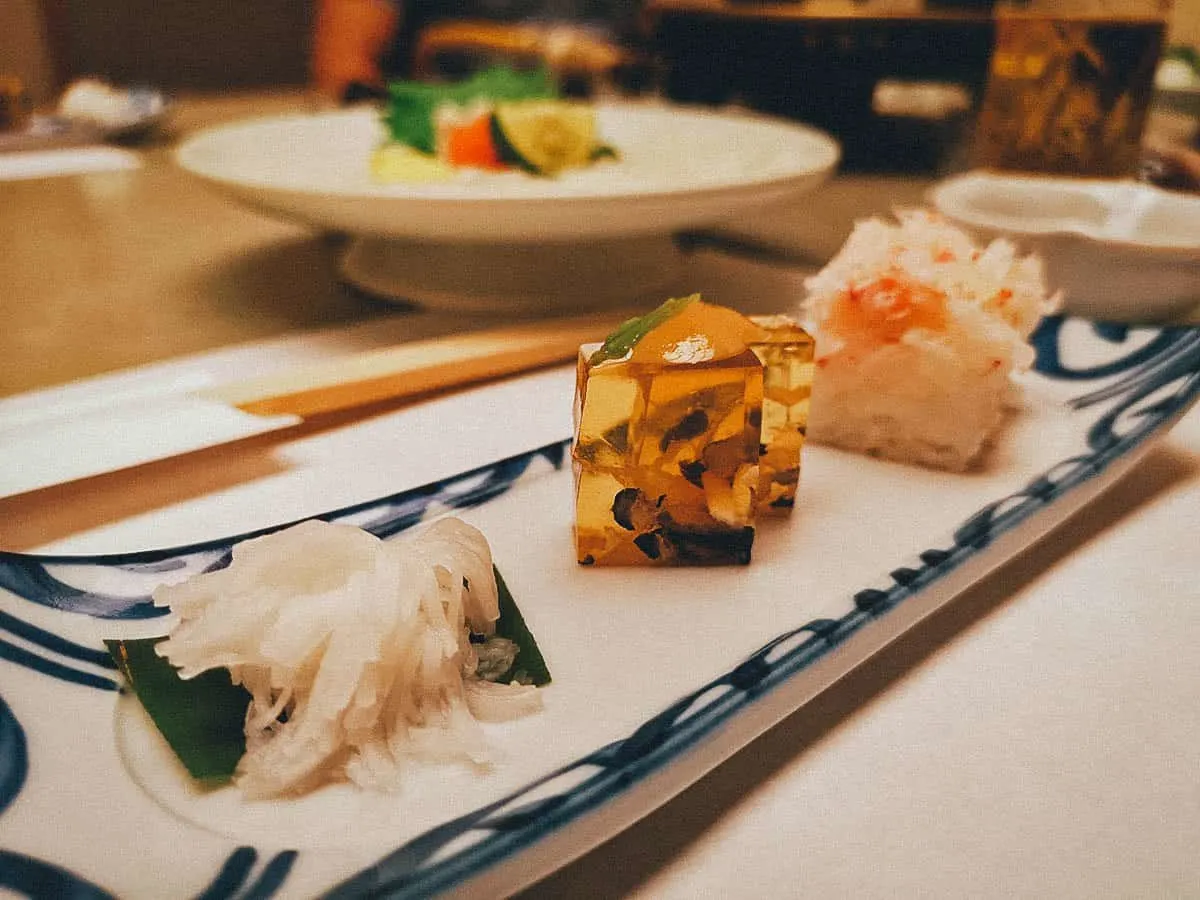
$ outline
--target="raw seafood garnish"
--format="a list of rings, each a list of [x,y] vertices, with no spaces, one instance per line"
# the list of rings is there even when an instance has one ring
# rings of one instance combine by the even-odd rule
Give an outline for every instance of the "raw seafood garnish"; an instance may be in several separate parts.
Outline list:
[[[245,752],[238,760],[233,780],[251,799],[293,795],[342,779],[377,790],[398,788],[404,761],[414,758],[488,765],[491,754],[478,722],[513,718],[540,709],[541,697],[535,686],[550,681],[543,660],[495,571],[486,539],[473,527],[453,518],[439,521],[413,535],[385,542],[355,527],[311,521],[236,546],[230,566],[155,592],[155,603],[170,607],[180,621],[154,650],[171,664],[175,681],[226,671],[233,686],[245,690],[248,703],[241,708]],[[162,675],[140,660],[138,642],[117,642],[112,648],[130,683],[185,763],[199,777],[220,776],[211,760],[192,765],[159,714],[207,714],[203,703],[193,711],[197,696],[177,687],[175,697],[189,699],[186,712],[152,700]]]

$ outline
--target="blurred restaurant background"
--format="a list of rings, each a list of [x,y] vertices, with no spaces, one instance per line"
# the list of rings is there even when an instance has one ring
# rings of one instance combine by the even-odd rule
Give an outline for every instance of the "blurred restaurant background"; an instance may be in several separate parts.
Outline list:
[[[763,3],[746,0],[647,0],[643,3],[594,1],[570,5],[570,10],[595,10],[595,19],[621,17],[614,30],[630,64],[603,74],[603,88],[629,93],[656,91],[675,101],[715,104],[733,103],[803,121],[830,131],[844,143],[843,170],[940,172],[963,167],[962,149],[983,97],[1000,5],[984,0],[799,0]],[[0,72],[21,78],[36,106],[48,106],[71,80],[91,75],[115,84],[149,84],[175,93],[232,91],[309,84],[312,41],[320,1],[266,0],[251,4],[202,4],[181,0],[8,0],[0,6]],[[1149,0],[1166,21],[1164,49],[1194,54],[1200,46],[1200,0]],[[429,36],[418,50],[420,74],[461,72],[470,48],[461,29]],[[1111,1],[1071,4],[1076,11],[1093,8],[1098,16],[1132,6]],[[1173,136],[1189,140],[1187,125],[1175,123]],[[555,10],[553,1],[537,8]]]
[[[1190,200],[1200,188],[1200,0],[458,0],[406,0],[407,44],[392,44],[389,75],[449,79],[497,61],[551,65],[567,93],[761,111],[814,126],[835,136],[842,150],[837,176],[822,182],[804,202],[778,205],[765,214],[727,216],[714,227],[661,236],[673,259],[702,267],[731,304],[780,302],[744,284],[744,264],[783,283],[828,262],[864,215],[928,202],[931,186],[955,174],[991,167],[1059,174],[1140,178]],[[432,297],[387,280],[361,277],[358,266],[380,261],[345,245],[353,233],[288,221],[210,190],[172,164],[172,150],[206,129],[250,117],[325,111],[349,99],[378,97],[354,81],[334,92],[314,77],[318,27],[336,4],[342,11],[391,10],[390,0],[260,0],[254,4],[152,0],[0,0],[0,125],[6,91],[16,83],[50,128],[47,139],[91,142],[80,163],[142,169],[135,177],[34,178],[6,182],[10,254],[0,260],[0,276],[27,289],[11,306],[10,343],[27,348],[0,361],[0,396],[236,342],[387,316]],[[98,134],[90,127],[59,129],[71,89],[94,81],[173,100],[133,133]],[[466,327],[459,313],[406,318],[410,338]],[[85,248],[84,259],[70,264],[82,283],[44,266],[45,254],[64,244]],[[28,142],[40,132],[0,127],[0,162],[14,162]],[[1190,84],[1176,91],[1162,83],[1168,63]],[[92,327],[118,335],[108,342],[89,341]],[[1034,78],[1022,69],[1030,59],[1047,61]],[[425,259],[420,270],[440,279],[443,270]],[[443,18],[469,8],[476,19]],[[1040,91],[1036,108],[1021,106]]]

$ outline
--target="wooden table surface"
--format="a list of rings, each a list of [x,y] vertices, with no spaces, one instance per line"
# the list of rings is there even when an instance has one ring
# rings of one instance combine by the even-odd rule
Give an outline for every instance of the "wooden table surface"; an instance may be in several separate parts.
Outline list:
[[[133,149],[143,161],[140,169],[0,182],[0,292],[5,323],[0,335],[0,397],[202,351],[387,317],[396,318],[402,336],[425,337],[496,322],[417,311],[362,295],[338,281],[337,266],[343,240],[230,202],[171,163],[171,145],[194,130],[244,117],[315,109],[313,97],[298,91],[184,98],[164,133]],[[918,203],[929,182],[917,179],[861,177],[834,181],[822,190],[822,218],[814,218],[809,207],[761,225],[766,239],[788,241],[799,230],[815,263],[834,252],[864,208],[873,212],[881,202]],[[788,301],[762,297],[762,305],[779,309]]]
[[[267,217],[224,199],[171,164],[170,145],[178,136],[196,128],[246,115],[307,108],[303,93],[184,101],[169,130],[147,145],[135,148],[144,160],[142,169],[0,182],[0,278],[5,322],[0,342],[0,396],[225,345],[394,313],[394,307],[355,295],[336,281],[337,242],[298,225]]]

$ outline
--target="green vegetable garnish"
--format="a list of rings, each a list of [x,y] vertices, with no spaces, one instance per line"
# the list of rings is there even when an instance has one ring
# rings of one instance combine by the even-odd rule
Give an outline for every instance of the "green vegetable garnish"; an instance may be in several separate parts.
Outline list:
[[[215,784],[228,781],[245,750],[244,720],[251,696],[244,688],[232,683],[228,669],[211,670],[189,680],[180,679],[175,668],[153,649],[163,638],[105,642],[110,653],[140,702],[193,778]]]
[[[495,67],[479,73],[465,81],[449,84],[434,84],[411,81],[390,82],[388,86],[390,101],[383,117],[392,139],[411,146],[426,153],[435,153],[434,109],[445,102],[463,106],[477,100],[485,100],[493,103],[533,99],[553,99],[559,95],[549,72],[545,68],[523,73],[507,67]]]
[[[214,787],[229,781],[245,751],[244,723],[251,696],[243,687],[233,684],[227,669],[214,669],[188,680],[180,678],[176,668],[153,649],[164,637],[134,640],[112,640],[104,642],[129,685],[165,739],[192,777]],[[494,570],[498,589],[500,615],[496,625],[496,635],[513,641],[519,649],[514,665],[497,680],[507,683],[514,680],[541,687],[551,682],[550,672],[535,640],[498,570]]]
[[[611,360],[621,359],[628,355],[640,340],[660,325],[682,312],[686,307],[700,299],[699,293],[685,297],[669,299],[652,311],[642,316],[629,319],[621,325],[607,337],[601,347],[590,356],[589,362],[594,365]]]
[[[501,160],[537,175],[554,175],[565,169],[584,165],[591,161],[597,148],[595,111],[587,104],[560,100],[540,100],[501,103],[496,105],[491,120],[492,139]]]
[[[496,635],[513,641],[519,650],[512,667],[497,680],[506,683],[514,680],[541,687],[551,682],[551,675],[538,646],[498,569],[494,569],[497,583],[500,615],[496,623]]]

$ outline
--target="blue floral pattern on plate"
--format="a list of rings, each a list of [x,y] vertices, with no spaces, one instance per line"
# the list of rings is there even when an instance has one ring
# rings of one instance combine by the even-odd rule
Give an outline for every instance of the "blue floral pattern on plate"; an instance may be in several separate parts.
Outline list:
[[[855,591],[841,616],[811,620],[776,636],[738,664],[647,720],[628,736],[604,746],[498,800],[427,831],[341,883],[332,892],[332,897],[425,896],[457,886],[609,801],[674,760],[778,686],[954,570],[1082,484],[1103,475],[1112,464],[1162,432],[1200,398],[1200,328],[1141,329],[1142,342],[1130,342],[1133,331],[1121,325],[1090,324],[1091,340],[1113,350],[1099,363],[1077,368],[1065,360],[1064,334],[1085,323],[1051,317],[1034,334],[1038,373],[1047,379],[1089,387],[1069,402],[1070,409],[1096,411],[1081,435],[1084,445],[1009,495],[994,500],[961,523],[946,546],[927,549],[889,573],[886,583]],[[65,557],[0,554],[0,586],[30,603],[120,621],[157,616],[148,594],[164,572],[201,572],[227,565],[231,546],[255,533],[170,550],[89,557]],[[436,508],[463,508],[489,502],[539,470],[562,467],[568,443],[559,442],[422,488],[326,514],[321,519],[354,523],[384,538],[414,526]],[[68,640],[6,613],[1,616],[0,628],[31,646],[32,650],[0,638],[0,659],[81,685],[112,691],[114,679],[79,667],[113,668],[103,652]],[[107,896],[99,889],[53,865],[4,851],[0,857],[0,885],[27,890],[37,885],[69,884],[82,896]],[[24,732],[9,708],[0,701],[0,815],[21,790],[27,765]],[[252,847],[235,848],[202,897],[231,896],[245,886],[258,855]],[[244,896],[268,897],[284,883],[297,857],[293,850],[274,855]],[[99,568],[123,574],[128,588],[117,595],[94,592],[72,583],[83,570]]]

